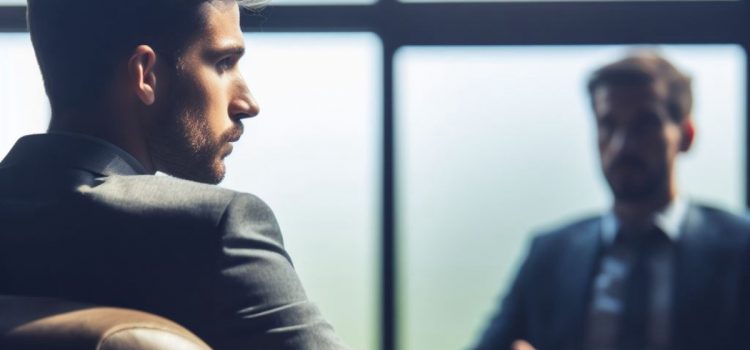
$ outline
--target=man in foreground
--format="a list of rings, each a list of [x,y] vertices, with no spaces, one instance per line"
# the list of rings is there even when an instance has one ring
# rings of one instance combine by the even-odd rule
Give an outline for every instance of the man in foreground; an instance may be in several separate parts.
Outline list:
[[[731,349],[748,348],[745,338],[748,333],[747,295],[750,222],[727,212],[695,203],[680,195],[677,186],[675,165],[679,155],[690,150],[695,134],[695,127],[691,117],[692,97],[689,79],[664,59],[654,54],[637,54],[608,65],[594,72],[589,83],[589,91],[596,120],[599,152],[602,170],[614,197],[613,209],[603,215],[578,221],[538,236],[532,242],[530,251],[501,306],[477,344],[476,349],[527,349],[531,345],[542,350],[565,349],[617,350],[672,349]]]
[[[337,349],[345,347],[306,296],[286,251],[273,213],[260,199],[214,186],[225,176],[224,161],[243,132],[242,119],[258,115],[258,107],[236,66],[245,49],[239,24],[240,6],[248,6],[244,0],[132,0],[119,2],[95,0],[28,0],[30,32],[52,110],[49,133],[22,137],[0,164],[0,294],[55,297],[75,301],[137,309],[165,316],[187,327],[217,349]],[[158,170],[174,177],[153,176]]]

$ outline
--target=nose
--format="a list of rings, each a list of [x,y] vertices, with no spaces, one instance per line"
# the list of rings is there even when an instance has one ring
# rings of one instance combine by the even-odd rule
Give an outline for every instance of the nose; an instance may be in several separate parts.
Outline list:
[[[615,133],[610,145],[611,149],[618,153],[625,153],[627,154],[635,152],[638,146],[641,141],[640,138],[642,136],[633,131],[635,130],[626,129],[619,130]]]
[[[238,120],[257,116],[260,112],[260,108],[255,98],[247,88],[244,88],[242,92],[232,99],[229,106],[229,113],[232,119]]]

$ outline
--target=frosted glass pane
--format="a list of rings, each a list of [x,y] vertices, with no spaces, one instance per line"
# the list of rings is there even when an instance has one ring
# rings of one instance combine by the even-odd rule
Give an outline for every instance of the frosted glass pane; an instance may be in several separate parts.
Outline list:
[[[286,244],[311,299],[315,301],[342,338],[355,349],[378,349],[379,243],[379,183],[381,99],[381,45],[376,36],[365,33],[344,34],[251,34],[246,36],[248,52],[240,66],[262,110],[259,117],[245,121],[246,133],[227,162],[228,175],[222,186],[257,194],[272,206],[281,225]],[[49,109],[28,34],[0,34],[0,131],[0,154],[5,155],[17,138],[26,134],[44,132],[48,122]]]
[[[585,91],[585,79],[591,70],[624,54],[627,48],[620,46],[540,47],[407,47],[396,53],[397,162],[399,219],[400,330],[402,349],[461,349],[471,345],[496,307],[497,297],[506,291],[509,278],[514,275],[531,232],[606,209],[610,199],[598,166],[593,120]],[[698,136],[693,149],[679,164],[680,184],[687,195],[737,211],[744,210],[745,122],[745,56],[741,47],[730,45],[662,46],[665,55],[694,77],[695,108]]]
[[[49,106],[39,70],[28,34],[0,34],[0,47],[3,54],[0,57],[0,157],[4,156],[10,149],[18,138],[26,134],[46,132],[49,121]]]
[[[227,162],[228,174],[224,186],[254,193],[268,202],[277,215],[288,248],[311,299],[316,302],[346,342],[356,349],[376,349],[378,344],[379,251],[379,170],[382,109],[381,104],[381,49],[379,40],[374,34],[251,34],[246,36],[248,52],[241,64],[247,80],[261,107],[261,115],[245,122],[247,132]]]

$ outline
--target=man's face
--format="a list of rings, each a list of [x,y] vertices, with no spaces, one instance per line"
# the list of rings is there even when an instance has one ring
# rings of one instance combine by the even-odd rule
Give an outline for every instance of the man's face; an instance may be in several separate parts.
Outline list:
[[[256,115],[259,110],[244,81],[237,64],[244,52],[244,42],[239,23],[239,8],[234,0],[207,2],[201,6],[206,26],[187,47],[179,58],[176,73],[171,76],[165,105],[157,123],[150,131],[149,140],[153,161],[158,170],[177,177],[207,183],[219,183],[225,175],[224,158],[232,152],[231,142],[237,141],[244,130],[240,119]]]
[[[620,86],[602,85],[594,90],[593,100],[598,130],[598,144],[602,170],[615,198],[620,201],[629,202],[644,200],[667,193],[672,185],[672,173],[677,155],[681,150],[683,127],[671,118],[666,102],[667,94],[665,87],[655,84],[639,86]]]

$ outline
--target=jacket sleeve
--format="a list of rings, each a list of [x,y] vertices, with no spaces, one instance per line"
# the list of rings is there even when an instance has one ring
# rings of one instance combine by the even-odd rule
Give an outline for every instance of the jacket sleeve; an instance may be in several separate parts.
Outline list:
[[[527,300],[528,294],[531,290],[530,282],[535,273],[534,260],[538,238],[532,241],[531,247],[514,280],[510,289],[500,303],[500,305],[473,349],[478,350],[506,350],[510,349],[514,341],[521,339],[527,339],[527,331],[526,327],[527,323]]]
[[[221,254],[218,260],[217,302],[219,306],[217,337],[212,341],[216,349],[347,349],[334,332],[330,324],[325,321],[316,306],[308,300],[301,283],[294,269],[290,258],[284,247],[278,224],[271,210],[263,201],[249,194],[237,193],[228,206],[220,222],[221,240]]]

